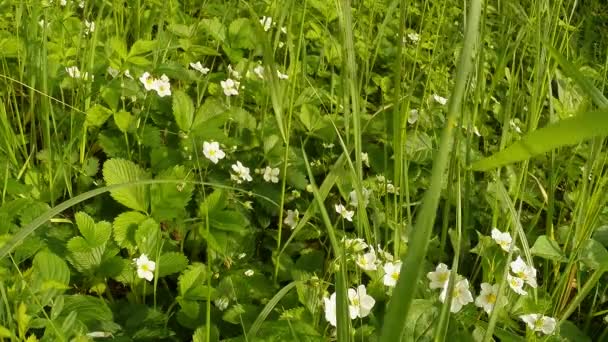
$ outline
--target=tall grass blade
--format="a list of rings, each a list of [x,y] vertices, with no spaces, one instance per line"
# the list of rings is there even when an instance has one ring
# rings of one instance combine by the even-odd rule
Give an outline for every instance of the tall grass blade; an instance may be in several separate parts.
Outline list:
[[[455,81],[455,86],[450,98],[446,123],[441,136],[441,144],[433,162],[433,166],[430,187],[425,193],[421,209],[409,241],[409,250],[403,261],[399,280],[393,292],[393,297],[389,303],[386,317],[380,338],[380,342],[390,342],[399,341],[407,319],[410,307],[414,298],[424,262],[435,219],[445,171],[447,167],[451,141],[464,94],[467,80],[472,66],[472,57],[479,34],[479,25],[481,10],[481,0],[471,0],[468,16],[464,44],[460,58]]]
[[[275,294],[271,300],[267,303],[254,322],[251,326],[247,334],[247,339],[253,339],[257,333],[268,316],[284,296],[290,291],[295,288],[299,281],[293,281],[284,287]]]
[[[602,137],[608,135],[608,109],[584,113],[560,121],[533,132],[505,149],[472,164],[472,169],[476,171],[485,171],[516,162],[523,161],[535,156],[552,150],[559,147],[570,145],[574,145],[586,140],[597,137]]]

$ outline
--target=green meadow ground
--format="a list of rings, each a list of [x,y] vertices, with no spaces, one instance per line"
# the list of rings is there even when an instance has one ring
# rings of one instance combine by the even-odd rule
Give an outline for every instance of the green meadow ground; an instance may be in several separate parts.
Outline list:
[[[0,310],[0,341],[442,341],[608,341],[608,255],[607,164],[608,102],[605,96],[608,67],[608,5],[602,0],[279,0],[9,0],[0,2]]]

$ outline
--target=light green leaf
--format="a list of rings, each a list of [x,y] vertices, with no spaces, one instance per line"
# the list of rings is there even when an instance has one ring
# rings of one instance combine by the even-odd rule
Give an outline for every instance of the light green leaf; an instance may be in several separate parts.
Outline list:
[[[200,203],[199,210],[199,214],[202,218],[207,215],[213,216],[214,213],[219,211],[225,208],[227,199],[226,193],[221,189],[215,189],[211,194],[207,195],[204,201]]]
[[[248,18],[238,18],[230,23],[229,29],[230,45],[232,48],[249,49],[253,49],[257,46],[254,31],[252,27],[251,22]]]
[[[557,242],[553,240],[550,240],[547,236],[543,235],[538,237],[536,241],[530,251],[532,254],[548,260],[558,261],[563,262],[567,261],[566,257],[563,254]]]
[[[99,127],[103,125],[108,119],[112,114],[111,110],[101,105],[95,105],[91,107],[86,111],[86,122],[88,126]]]
[[[608,269],[608,252],[604,246],[600,243],[592,239],[588,239],[584,244],[581,249],[580,256],[580,261],[584,263],[587,266],[593,269]]]
[[[200,24],[203,29],[211,36],[219,42],[223,43],[226,38],[226,29],[224,25],[220,21],[216,16],[212,19],[205,19],[201,20]]]
[[[197,328],[194,333],[192,338],[192,342],[215,342],[219,341],[219,332],[218,328],[214,325],[211,326],[210,331],[210,338],[211,339],[207,340],[206,333],[206,326],[204,325],[202,326]]]
[[[87,242],[89,246],[93,247],[97,247],[102,245],[106,243],[109,239],[111,234],[111,224],[107,222],[102,221],[96,224],[90,216],[83,212],[79,212],[75,214],[75,219],[79,230],[81,234]]]
[[[5,327],[4,326],[0,326],[0,338],[11,338],[13,335],[11,331]]]
[[[183,214],[191,198],[194,186],[190,183],[176,183],[156,184],[152,185],[150,190],[151,202],[151,211],[153,216],[159,220],[167,220],[176,218]],[[176,166],[171,169],[164,171],[155,178],[159,179],[170,180],[168,179],[188,181],[189,179],[188,174],[183,166]]]
[[[103,169],[103,174],[105,182],[109,185],[119,184],[150,179],[149,175],[137,165],[130,161],[119,159],[111,159],[105,162]],[[113,198],[120,203],[132,209],[147,212],[149,204],[149,191],[147,186],[143,185],[136,185],[129,187],[111,191],[110,193]]]
[[[192,126],[194,115],[194,105],[191,98],[183,91],[179,90],[173,92],[173,114],[175,118],[177,124],[179,128],[183,131],[188,132]]]
[[[472,169],[478,171],[485,171],[512,163],[526,160],[532,157],[552,150],[559,147],[576,144],[589,139],[608,135],[608,110],[600,110],[598,111],[583,113],[573,117],[565,119],[530,133],[519,141],[503,150],[498,152],[491,156],[476,162],[472,165]]]
[[[142,254],[147,254],[152,261],[157,252],[158,244],[160,240],[160,226],[154,219],[150,218],[142,222],[137,230],[135,235],[135,239],[137,246],[139,250]]]
[[[135,234],[139,225],[148,217],[139,212],[132,211],[130,212],[125,212],[116,217],[113,223],[114,233],[114,239],[120,247],[129,249],[132,253],[136,250]]]
[[[160,256],[157,266],[158,270],[158,276],[161,277],[175,273],[181,272],[183,270],[188,266],[188,260],[182,253],[174,252],[168,252]]]
[[[226,112],[226,107],[219,101],[212,97],[207,99],[206,99],[204,103],[196,110],[196,114],[193,122],[190,129],[195,130],[201,128],[206,125],[209,120]]]
[[[129,112],[121,110],[122,111],[115,112],[113,118],[114,116],[114,121],[116,125],[120,130],[121,132],[125,133],[129,131],[132,123],[134,120],[134,118]]]
[[[109,43],[112,50],[117,53],[119,57],[123,60],[127,58],[127,49],[126,45],[124,41],[121,37],[116,37],[111,38]]]
[[[152,51],[156,48],[158,44],[156,41],[152,40],[144,40],[140,39],[135,42],[131,48],[128,55],[129,59],[132,57],[144,54],[146,54]]]

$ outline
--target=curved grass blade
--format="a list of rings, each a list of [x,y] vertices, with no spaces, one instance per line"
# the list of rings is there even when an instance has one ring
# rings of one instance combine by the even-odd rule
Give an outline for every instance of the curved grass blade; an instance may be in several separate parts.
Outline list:
[[[407,254],[403,260],[399,278],[388,306],[387,312],[379,342],[391,342],[400,341],[401,337],[422,271],[423,262],[427,252],[441,192],[445,171],[447,167],[449,154],[458,115],[460,111],[468,76],[472,68],[472,58],[474,49],[479,36],[479,24],[481,12],[481,0],[471,0],[468,16],[464,42],[455,80],[455,86],[450,98],[446,123],[441,136],[441,144],[433,163],[432,173],[430,186],[424,196],[422,205],[409,241],[409,248]]]
[[[194,181],[172,180],[143,180],[138,181],[107,186],[89,191],[72,198],[50,209],[19,230],[9,241],[0,247],[0,260],[7,256],[11,251],[38,228],[52,218],[69,208],[77,204],[106,192],[131,186],[170,183],[189,183],[210,186],[220,188],[234,188],[217,184]],[[266,200],[278,207],[278,204],[265,196],[255,195]],[[233,190],[245,192],[244,190],[235,189]]]
[[[586,140],[597,137],[602,137],[608,135],[608,109],[584,113],[570,118],[565,119],[532,132],[519,141],[489,157],[483,159],[472,164],[471,168],[476,171],[485,171],[516,162],[523,161],[535,156],[552,150],[559,147],[570,145],[574,145]]]
[[[268,316],[271,312],[284,296],[296,286],[300,281],[293,281],[287,285],[277,292],[273,298],[267,303],[254,322],[251,326],[247,334],[247,339],[253,339],[261,327],[263,323]]]

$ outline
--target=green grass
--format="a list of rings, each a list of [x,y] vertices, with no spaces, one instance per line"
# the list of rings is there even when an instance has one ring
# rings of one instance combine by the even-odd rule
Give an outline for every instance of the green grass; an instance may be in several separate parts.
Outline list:
[[[608,47],[602,39],[607,33],[608,6],[600,1],[483,1],[475,0],[291,1],[253,0],[85,1],[6,1],[0,5],[0,211],[0,339],[10,341],[166,340],[171,341],[417,341],[421,340],[600,341],[607,338],[605,298],[608,263],[605,124]],[[482,283],[498,284],[494,310],[488,313],[476,305]],[[432,290],[430,278],[440,262],[452,270],[438,288]],[[530,314],[543,315],[550,326],[533,331],[521,317]],[[491,236],[494,227],[512,237],[512,248],[502,249]],[[152,279],[133,261],[145,254],[153,263]],[[215,160],[203,146],[215,141],[226,156]],[[511,263],[520,258],[536,272],[517,274]],[[520,277],[527,295],[518,294],[508,276]],[[240,83],[229,97],[220,84],[229,79]],[[148,91],[139,79],[146,71],[156,80]],[[202,73],[189,65],[198,61],[210,70]],[[170,85],[171,94],[164,97],[159,87]],[[70,77],[71,67],[78,67],[81,77]],[[367,297],[352,297],[363,285]],[[400,265],[399,273],[384,272]],[[262,17],[273,18],[266,28]],[[279,169],[278,181],[270,174]]]

